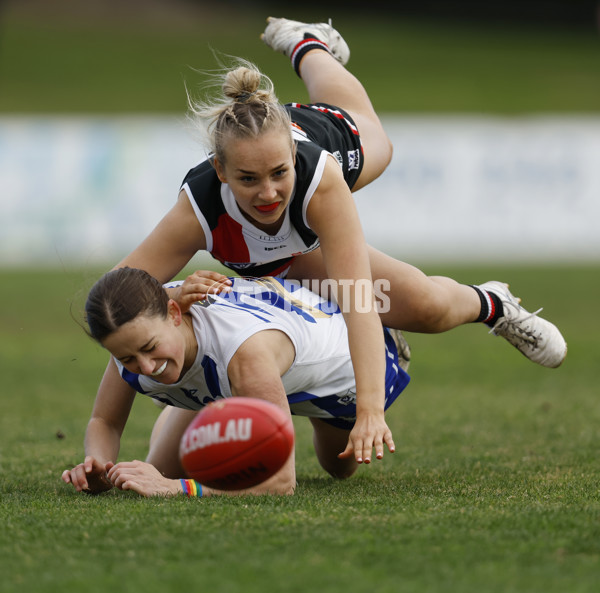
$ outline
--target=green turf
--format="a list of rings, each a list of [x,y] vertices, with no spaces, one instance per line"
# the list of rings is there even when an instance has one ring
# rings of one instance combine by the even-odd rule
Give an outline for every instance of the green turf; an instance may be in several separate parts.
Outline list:
[[[102,3],[89,4],[87,12],[84,3],[65,2],[79,9],[64,9],[65,0],[57,0],[55,10],[36,0],[32,9],[13,1],[0,20],[0,113],[183,112],[186,106],[184,80],[192,89],[203,80],[191,68],[208,69],[216,67],[210,48],[254,61],[274,79],[281,101],[306,100],[305,90],[285,58],[267,48],[258,38],[267,16],[261,8],[238,3],[233,10],[220,10],[215,6],[193,11],[193,3],[178,2],[158,15],[116,8],[101,10]],[[571,30],[539,25],[517,26],[418,21],[376,11],[366,12],[351,18],[346,13],[331,15],[353,50],[349,68],[365,84],[379,112],[466,112],[515,114],[532,112],[597,113],[600,109],[600,56],[598,35],[592,28]],[[304,13],[288,9],[285,16],[315,20],[329,17],[318,10]]]
[[[296,420],[298,487],[295,497],[146,500],[119,491],[96,497],[80,496],[58,479],[62,470],[82,460],[82,437],[107,355],[87,339],[75,321],[85,292],[100,271],[0,271],[0,358],[3,392],[0,419],[0,568],[2,593],[84,591],[170,591],[189,589],[219,592],[309,591],[586,593],[596,591],[600,564],[599,444],[600,436],[598,321],[594,314],[600,294],[600,267],[484,269],[425,266],[429,274],[449,274],[466,283],[506,278],[528,306],[545,305],[545,313],[559,324],[569,343],[569,359],[560,370],[539,369],[480,327],[464,327],[442,336],[407,335],[413,349],[412,384],[388,414],[398,451],[341,483],[327,478],[315,461],[306,420]],[[185,112],[184,80],[193,88],[202,79],[190,69],[214,67],[209,47],[253,60],[275,80],[281,100],[304,100],[304,89],[285,60],[257,41],[266,15],[251,7],[225,13],[205,3],[201,18],[184,14],[184,3],[176,2],[178,13],[154,15],[155,5],[125,15],[114,1],[108,14],[99,3],[56,2],[4,2],[0,23],[0,113]],[[418,22],[381,14],[354,20],[335,15],[311,14],[310,19],[332,16],[352,47],[351,70],[365,83],[379,112],[597,113],[600,108],[600,55],[596,33],[537,27],[496,27]],[[121,459],[143,458],[157,407],[140,398],[124,435]]]
[[[600,437],[598,322],[594,314],[600,291],[599,267],[438,268],[429,264],[425,269],[430,274],[449,274],[464,282],[506,278],[528,306],[546,305],[544,313],[559,324],[569,343],[569,358],[560,370],[537,368],[498,338],[487,336],[484,327],[464,327],[440,336],[407,335],[413,349],[412,383],[388,413],[398,452],[361,470],[347,482],[328,479],[315,461],[306,419],[296,419],[298,487],[295,497],[144,500],[130,493],[113,492],[93,498],[78,494],[59,480],[61,471],[81,460],[83,433],[106,355],[84,335],[74,320],[84,293],[99,271],[0,271],[2,394],[0,473],[0,567],[3,593],[66,591],[173,591],[183,589],[226,592],[304,591],[533,592],[596,592],[600,563],[600,521],[598,444]],[[143,457],[157,407],[140,397],[123,439],[122,458]]]

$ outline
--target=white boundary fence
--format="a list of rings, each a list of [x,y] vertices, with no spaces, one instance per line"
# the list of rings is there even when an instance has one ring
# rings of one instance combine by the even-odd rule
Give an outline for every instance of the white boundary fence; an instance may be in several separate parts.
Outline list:
[[[407,261],[473,262],[480,261],[568,262],[600,260],[600,117],[398,117],[389,116],[383,119],[395,147],[393,162],[381,178],[355,195],[369,243]],[[0,265],[113,264],[144,238],[175,200],[181,180],[188,169],[205,156],[185,118],[157,117],[58,117],[4,118],[0,118]]]

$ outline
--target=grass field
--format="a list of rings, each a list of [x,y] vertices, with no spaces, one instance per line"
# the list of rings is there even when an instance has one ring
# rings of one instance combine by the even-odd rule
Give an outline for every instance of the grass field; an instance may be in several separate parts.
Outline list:
[[[298,494],[287,498],[144,499],[116,491],[96,497],[80,495],[60,482],[61,471],[81,460],[83,432],[107,355],[84,335],[74,319],[87,289],[99,272],[32,270],[0,272],[2,396],[0,473],[0,565],[3,593],[66,591],[172,591],[185,588],[224,592],[304,591],[535,592],[595,592],[600,571],[600,520],[598,443],[600,436],[598,321],[594,315],[600,291],[600,267],[439,268],[426,266],[427,273],[451,275],[464,282],[506,278],[530,308],[545,305],[544,313],[561,327],[569,343],[569,358],[559,370],[537,368],[500,339],[487,336],[483,327],[463,327],[442,336],[407,335],[413,348],[412,383],[387,416],[396,438],[397,453],[360,470],[350,481],[337,482],[324,476],[313,453],[306,419],[297,419]],[[143,458],[157,407],[140,397],[124,436],[121,459]]]
[[[3,390],[0,420],[0,593],[119,592],[194,590],[219,593],[322,592],[433,593],[596,593],[600,564],[599,442],[600,324],[595,316],[600,296],[600,266],[453,268],[425,265],[427,274],[448,274],[465,283],[505,278],[530,309],[545,305],[544,313],[561,327],[569,343],[569,358],[559,370],[540,369],[481,327],[464,327],[440,336],[407,335],[413,350],[412,383],[387,414],[398,449],[343,483],[327,478],[314,457],[307,420],[296,418],[298,486],[296,496],[283,498],[145,499],[118,491],[95,497],[80,495],[60,481],[61,472],[82,460],[84,430],[107,355],[84,335],[76,320],[86,292],[101,270],[0,270],[0,364]],[[193,89],[200,77],[191,70],[215,67],[210,48],[251,59],[274,79],[281,101],[305,100],[303,88],[286,61],[258,41],[266,15],[249,4],[225,13],[216,2],[194,12],[192,3],[147,1],[143,11],[127,2],[81,2],[77,0],[9,0],[3,2],[0,23],[0,114],[185,113],[184,81]],[[366,86],[378,111],[392,113],[599,113],[600,54],[597,32],[546,27],[500,27],[405,20],[379,13],[354,19],[335,14],[303,15],[297,5],[286,17],[333,18],[353,49],[350,68]],[[157,407],[139,397],[124,436],[120,459],[144,458]]]

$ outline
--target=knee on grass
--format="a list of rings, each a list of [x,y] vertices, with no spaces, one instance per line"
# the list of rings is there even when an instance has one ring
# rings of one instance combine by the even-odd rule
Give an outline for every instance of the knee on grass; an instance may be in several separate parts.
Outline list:
[[[358,465],[354,459],[355,458],[341,460],[336,457],[335,459],[318,459],[323,469],[333,478],[342,480],[350,477],[354,474],[358,467]]]

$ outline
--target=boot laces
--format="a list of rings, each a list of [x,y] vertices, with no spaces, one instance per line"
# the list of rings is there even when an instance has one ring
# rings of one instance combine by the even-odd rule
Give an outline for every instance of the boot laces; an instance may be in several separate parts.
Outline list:
[[[543,309],[543,307],[521,318],[516,317],[512,319],[505,314],[489,332],[490,334],[497,335],[511,334],[523,341],[528,342],[536,348],[539,338],[532,330],[524,326],[525,322],[537,316]],[[511,305],[518,313],[522,308],[520,305],[507,301],[503,301],[503,306]]]

